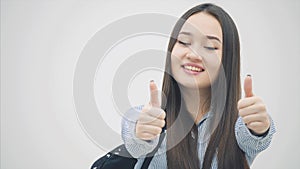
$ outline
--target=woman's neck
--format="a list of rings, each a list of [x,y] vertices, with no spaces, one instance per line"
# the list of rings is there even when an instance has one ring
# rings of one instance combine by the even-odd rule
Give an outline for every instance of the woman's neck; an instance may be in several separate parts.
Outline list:
[[[210,88],[202,89],[193,89],[180,86],[180,89],[182,97],[183,98],[187,109],[191,114],[196,124],[198,124],[204,115],[208,112],[210,103]]]

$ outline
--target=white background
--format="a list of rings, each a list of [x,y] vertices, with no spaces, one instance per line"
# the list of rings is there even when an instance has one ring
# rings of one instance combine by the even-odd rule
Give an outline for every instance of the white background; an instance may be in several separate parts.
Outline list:
[[[1,169],[35,169],[39,168],[60,169],[76,169],[89,168],[94,160],[105,153],[89,139],[77,119],[72,96],[73,75],[78,57],[89,39],[104,26],[124,16],[141,13],[152,12],[166,14],[178,17],[188,9],[202,2],[194,0],[184,1],[159,0],[137,1],[122,1],[113,0],[109,1],[47,0],[1,0]],[[296,0],[279,1],[239,0],[230,0],[226,1],[209,1],[221,6],[232,16],[236,23],[240,34],[242,55],[242,77],[251,72],[254,82],[254,92],[263,98],[275,122],[277,130],[270,147],[256,158],[252,166],[255,169],[297,169],[299,164],[300,140],[299,132],[300,106],[300,81],[299,77],[300,69],[299,63],[300,43],[300,1]],[[145,97],[139,100],[143,104],[148,96],[146,90]],[[130,98],[134,98],[134,91],[130,89]],[[140,84],[145,84],[144,79],[139,77]],[[132,104],[139,104],[137,100],[132,99]],[[145,87],[138,90],[148,89]]]

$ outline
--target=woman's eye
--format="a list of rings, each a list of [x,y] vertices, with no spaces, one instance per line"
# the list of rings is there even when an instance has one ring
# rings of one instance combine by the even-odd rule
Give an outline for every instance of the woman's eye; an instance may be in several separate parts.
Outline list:
[[[204,46],[205,49],[212,50],[217,50],[219,48],[215,47]]]
[[[191,43],[186,42],[178,40],[178,43],[183,45],[186,46],[191,45]]]

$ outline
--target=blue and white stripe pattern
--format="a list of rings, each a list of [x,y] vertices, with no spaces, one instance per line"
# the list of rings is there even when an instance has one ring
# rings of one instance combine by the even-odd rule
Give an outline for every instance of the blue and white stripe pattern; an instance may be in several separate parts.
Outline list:
[[[135,135],[135,128],[137,119],[140,112],[143,106],[137,106],[139,107],[132,108],[128,111],[126,113],[122,120],[122,137],[126,147],[130,154],[134,157],[138,159],[135,169],[139,169],[143,163],[145,155],[150,152],[155,148],[158,143],[158,137],[154,140],[150,141],[146,141],[138,139]],[[235,134],[239,147],[245,152],[248,163],[251,165],[254,159],[258,153],[266,149],[270,144],[272,139],[272,135],[275,133],[275,129],[273,121],[271,119],[271,125],[267,135],[261,137],[253,135],[245,125],[241,117],[239,117],[236,122],[235,127]],[[210,117],[210,113],[207,113],[200,122],[198,126],[198,153],[200,161],[200,169],[204,158],[205,151],[208,144],[209,138],[208,134],[205,134],[208,126]],[[150,163],[149,169],[167,169],[166,152],[166,137],[165,137],[160,147]],[[212,169],[217,169],[218,167],[217,161],[215,156],[212,163]]]

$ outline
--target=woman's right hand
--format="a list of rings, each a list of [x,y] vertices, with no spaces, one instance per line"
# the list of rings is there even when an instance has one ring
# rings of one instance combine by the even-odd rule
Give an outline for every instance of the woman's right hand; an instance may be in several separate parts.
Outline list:
[[[165,111],[161,109],[158,96],[158,89],[154,81],[150,81],[150,102],[146,105],[143,108],[139,116],[137,121],[135,133],[136,133],[136,137],[143,140],[152,140],[154,139],[161,133],[162,129],[165,125],[165,119],[166,115]]]

